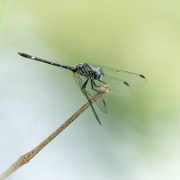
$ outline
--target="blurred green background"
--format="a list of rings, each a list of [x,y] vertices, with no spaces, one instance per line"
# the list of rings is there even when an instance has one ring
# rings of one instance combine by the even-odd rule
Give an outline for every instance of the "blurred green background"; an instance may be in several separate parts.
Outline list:
[[[103,125],[99,126],[93,115],[90,108],[85,112],[28,164],[23,167],[8,178],[11,179],[60,179],[115,180],[142,180],[146,179],[161,180],[179,179],[180,175],[180,110],[180,85],[179,81],[180,73],[180,1],[174,0],[153,0],[149,1],[135,0],[110,1],[92,0],[43,1],[39,0],[34,1],[10,0],[8,1],[0,1],[0,79],[1,86],[0,91],[0,145],[0,171],[3,171],[20,156],[31,150],[69,117],[86,101],[76,85],[71,72],[17,56],[17,52],[23,52],[55,62],[67,65],[73,65],[83,62],[100,64],[142,74],[147,77],[147,85],[140,88],[133,88],[130,96],[114,96],[106,94],[105,97],[108,108],[108,115],[104,114],[96,108]]]

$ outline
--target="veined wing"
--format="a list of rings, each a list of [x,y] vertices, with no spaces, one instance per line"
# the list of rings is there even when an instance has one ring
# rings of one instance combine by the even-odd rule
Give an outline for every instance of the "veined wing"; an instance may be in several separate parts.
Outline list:
[[[115,77],[114,81],[119,83],[118,80],[118,79],[122,81],[122,82],[126,82],[129,86],[142,86],[146,84],[147,82],[146,78],[143,75],[131,72],[120,70],[113,68],[108,67],[101,65],[94,64],[90,64],[90,66],[94,69],[98,68],[98,67],[102,69],[105,75],[104,76],[104,78],[102,78],[102,81],[105,77],[106,76],[108,76],[107,79],[111,80],[112,82],[114,77]]]
[[[118,79],[118,78],[106,75],[105,75],[100,79],[104,82],[109,85],[110,85],[109,89],[108,90],[109,93],[115,95],[126,95],[130,93],[131,91],[131,90],[128,84],[120,79]],[[100,81],[96,80],[95,80],[96,85],[98,86],[102,86],[105,84]]]
[[[87,79],[86,77],[82,76],[77,73],[73,73],[73,76],[77,85],[82,92],[82,87]],[[98,107],[105,113],[107,113],[107,109],[106,104],[102,96],[95,101],[95,102]],[[96,92],[96,91],[93,90],[91,84],[91,83],[89,80],[88,82],[85,89],[86,91],[86,93],[90,99]],[[103,85],[104,85],[103,83],[100,87]],[[98,88],[95,89],[98,90]]]

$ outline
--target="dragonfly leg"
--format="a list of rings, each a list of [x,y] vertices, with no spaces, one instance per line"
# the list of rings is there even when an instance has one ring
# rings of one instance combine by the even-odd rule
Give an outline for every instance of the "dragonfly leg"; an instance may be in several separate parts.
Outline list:
[[[83,93],[86,97],[91,107],[96,119],[101,126],[102,126],[101,122],[92,104],[91,100],[88,96],[88,94],[85,89],[89,79],[87,79],[83,85],[81,89]]]
[[[106,85],[108,84],[104,82],[105,81],[99,80],[101,82],[105,84]]]
[[[102,86],[98,86],[92,78],[91,81],[91,86],[94,91],[98,92],[100,90],[95,89],[95,87],[100,88]],[[105,84],[107,84],[105,82],[101,81],[99,82],[101,82]]]
[[[102,126],[102,124],[94,108],[92,104],[91,99],[89,99],[88,95],[85,93],[84,93],[87,99],[88,100],[93,112],[96,119],[101,126]]]
[[[81,88],[82,91],[84,92],[85,89],[89,79],[87,79]]]

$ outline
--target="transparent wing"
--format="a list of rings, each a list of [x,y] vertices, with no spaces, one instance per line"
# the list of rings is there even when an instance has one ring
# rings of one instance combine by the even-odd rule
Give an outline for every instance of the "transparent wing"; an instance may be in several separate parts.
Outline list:
[[[104,82],[106,77],[107,82],[108,80],[113,81],[117,83],[124,82],[125,82],[130,86],[142,86],[146,84],[147,82],[146,78],[143,75],[139,74],[126,71],[120,70],[113,68],[108,67],[101,65],[94,64],[90,64],[90,66],[94,69],[96,69],[98,67],[102,69],[105,75],[102,79]],[[119,78],[119,82],[118,80]],[[111,87],[111,84],[110,85]]]
[[[110,94],[117,95],[126,95],[130,93],[131,91],[131,90],[128,84],[120,79],[118,79],[118,78],[106,75],[104,75],[101,79],[103,82],[96,80],[93,81],[95,82],[97,86],[102,86],[104,85],[103,81],[104,82],[109,85],[110,85],[108,91]]]
[[[76,73],[73,73],[73,76],[77,85],[81,91],[82,91],[81,89],[87,79],[87,78]],[[95,102],[98,107],[105,113],[107,113],[107,109],[106,104],[102,96],[95,101],[97,102]],[[91,84],[89,80],[88,82],[85,89],[89,98],[90,98],[97,92],[93,90]],[[97,89],[98,91],[99,87],[95,87],[96,91]],[[100,87],[101,87],[101,86],[105,84],[102,84]]]

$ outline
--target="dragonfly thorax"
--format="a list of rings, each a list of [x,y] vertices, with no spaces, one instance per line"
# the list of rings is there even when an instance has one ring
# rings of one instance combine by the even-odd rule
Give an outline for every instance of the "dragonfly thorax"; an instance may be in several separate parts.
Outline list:
[[[92,76],[92,69],[88,64],[82,63],[77,65],[76,65],[74,69],[74,72],[78,73],[80,75],[88,78]]]
[[[102,69],[98,67],[99,68],[93,69],[89,64],[85,63],[81,63],[81,64],[76,65],[74,69],[74,72],[78,73],[80,75],[88,78],[89,79],[101,80],[101,79],[104,75],[104,73]]]

